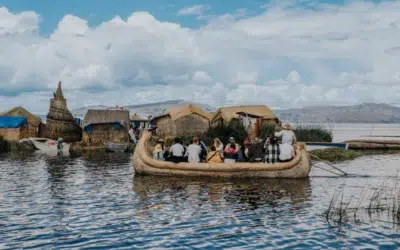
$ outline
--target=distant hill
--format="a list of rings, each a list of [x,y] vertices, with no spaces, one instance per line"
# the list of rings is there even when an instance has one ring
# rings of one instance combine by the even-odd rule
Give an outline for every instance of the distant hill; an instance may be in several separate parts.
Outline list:
[[[154,116],[162,113],[162,111],[174,106],[178,105],[189,104],[193,104],[198,106],[209,112],[215,111],[215,108],[209,105],[192,102],[181,100],[171,100],[169,101],[161,102],[145,104],[132,105],[124,106],[124,109],[129,110],[131,115],[135,113],[139,114],[142,118],[146,118],[150,115]],[[112,108],[108,106],[99,105],[95,106],[82,107],[77,109],[71,110],[75,117],[84,117],[88,109],[103,109]]]
[[[277,116],[283,121],[311,123],[322,123],[326,122],[339,123],[400,123],[400,108],[386,104],[365,103],[352,106],[320,106],[300,108],[293,109],[277,110],[274,111]]]

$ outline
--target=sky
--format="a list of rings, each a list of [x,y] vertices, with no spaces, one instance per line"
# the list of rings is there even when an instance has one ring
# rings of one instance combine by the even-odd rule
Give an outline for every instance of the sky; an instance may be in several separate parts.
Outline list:
[[[0,0],[0,109],[4,110],[21,105],[33,112],[44,113],[48,110],[49,101],[60,80],[70,109],[93,105],[128,105],[179,99],[208,104],[214,106],[264,104],[276,109],[283,108],[322,105],[349,105],[367,102],[400,104],[400,72],[399,68],[400,44],[400,1],[336,1],[290,0],[284,1],[240,0],[149,0],[145,1],[127,0],[112,1],[100,0],[41,1],[21,0]]]

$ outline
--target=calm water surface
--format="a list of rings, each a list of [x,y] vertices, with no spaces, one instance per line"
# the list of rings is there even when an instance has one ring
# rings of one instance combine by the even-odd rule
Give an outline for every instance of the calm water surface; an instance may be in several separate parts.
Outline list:
[[[134,176],[129,154],[103,154],[78,158],[54,158],[38,155],[27,156],[0,155],[0,249],[40,248],[45,249],[74,249],[118,247],[127,249],[138,248],[169,248],[174,249],[235,247],[248,249],[265,248],[331,249],[336,248],[386,248],[391,249],[400,247],[400,230],[386,214],[374,216],[360,210],[357,221],[349,221],[341,225],[327,219],[324,213],[328,208],[330,199],[339,186],[345,185],[346,195],[355,201],[365,186],[376,187],[385,180],[395,180],[399,170],[400,155],[387,155],[363,157],[355,161],[338,165],[349,173],[358,174],[347,178],[336,178],[331,174],[314,168],[311,178],[300,180],[236,180],[190,179]]]

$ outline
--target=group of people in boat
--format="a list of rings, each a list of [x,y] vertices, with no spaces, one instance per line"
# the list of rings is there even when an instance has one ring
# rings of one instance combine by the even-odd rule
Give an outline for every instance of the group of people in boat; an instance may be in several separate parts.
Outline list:
[[[175,138],[173,145],[167,150],[162,139],[158,140],[153,152],[153,159],[171,161],[176,163],[181,162],[199,163],[203,162],[212,163],[221,163],[250,162],[257,163],[255,162],[273,163],[290,161],[295,155],[295,151],[293,145],[297,142],[296,137],[289,124],[283,124],[281,131],[277,132],[273,135],[269,136],[264,140],[257,138],[253,141],[245,140],[242,146],[237,143],[234,137],[229,138],[229,143],[225,147],[219,138],[214,138],[209,151],[205,144],[198,137],[194,137],[189,145],[184,145],[183,141],[179,138]],[[278,138],[281,138],[281,143],[278,143]]]

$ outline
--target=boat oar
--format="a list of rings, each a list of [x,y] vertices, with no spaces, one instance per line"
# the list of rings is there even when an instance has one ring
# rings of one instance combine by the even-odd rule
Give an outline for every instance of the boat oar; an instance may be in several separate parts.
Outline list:
[[[308,154],[315,158],[329,166],[333,168],[342,173],[343,173],[344,176],[348,175],[347,173],[340,169],[325,161],[321,159],[317,156],[314,155],[310,153]]]
[[[332,171],[319,166],[314,165],[313,167],[321,169],[336,175],[343,176],[340,174]]]

